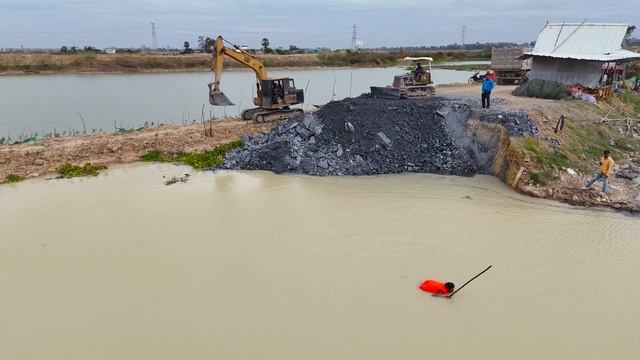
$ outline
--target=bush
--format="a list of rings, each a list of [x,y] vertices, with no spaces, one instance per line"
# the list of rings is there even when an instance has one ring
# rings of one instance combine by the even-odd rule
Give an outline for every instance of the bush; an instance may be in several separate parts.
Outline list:
[[[16,183],[20,182],[24,180],[24,177],[17,175],[13,174],[9,174],[5,179],[5,182],[10,183]]]
[[[217,146],[208,151],[196,153],[188,153],[175,156],[171,156],[163,154],[159,151],[152,151],[145,154],[140,157],[141,160],[147,162],[173,162],[187,164],[196,169],[214,168],[221,165],[224,160],[224,156],[227,152],[245,145],[243,141],[237,140],[229,143]]]
[[[73,165],[69,163],[65,163],[65,164],[58,168],[57,171],[60,174],[58,178],[69,178],[87,176],[97,176],[101,170],[108,168],[103,165],[94,165],[90,163],[87,163],[83,166]]]

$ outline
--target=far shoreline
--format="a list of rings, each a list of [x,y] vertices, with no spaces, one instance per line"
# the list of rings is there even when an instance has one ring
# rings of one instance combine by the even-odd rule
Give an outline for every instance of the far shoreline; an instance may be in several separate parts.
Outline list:
[[[128,75],[151,74],[167,74],[206,73],[211,72],[211,69],[201,68],[196,69],[141,69],[133,71],[94,71],[90,70],[36,71],[22,71],[16,70],[0,72],[0,77],[44,76],[59,75]],[[272,67],[268,71],[302,71],[325,70],[371,69],[394,68],[404,69],[403,65],[391,65],[387,66],[377,65],[366,66],[294,66]],[[473,72],[488,69],[488,64],[474,64],[470,65],[466,64],[455,65],[451,64],[443,65],[437,65],[433,64],[431,68],[440,70],[463,71]],[[251,72],[250,69],[235,67],[228,67],[224,71],[233,72]],[[465,62],[464,59],[459,62]]]

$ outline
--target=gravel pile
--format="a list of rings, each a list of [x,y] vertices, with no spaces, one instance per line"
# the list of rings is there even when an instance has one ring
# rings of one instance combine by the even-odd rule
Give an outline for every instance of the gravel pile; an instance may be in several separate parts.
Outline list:
[[[367,175],[406,172],[422,172],[461,175],[468,175],[489,172],[496,149],[488,149],[484,146],[478,146],[465,136],[467,120],[475,114],[473,102],[443,100],[438,98],[415,100],[381,100],[362,96],[358,98],[329,103],[318,112],[291,119],[275,128],[269,133],[253,139],[245,138],[246,146],[228,153],[223,167],[229,169],[270,170],[279,173],[287,172],[317,175]],[[522,113],[501,113],[502,117],[491,112],[483,112],[479,114],[479,120],[492,124],[503,124],[512,135],[537,134],[536,126]]]

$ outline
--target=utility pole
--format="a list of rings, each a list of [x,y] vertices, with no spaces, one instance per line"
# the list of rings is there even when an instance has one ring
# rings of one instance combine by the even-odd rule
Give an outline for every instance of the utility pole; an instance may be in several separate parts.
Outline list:
[[[152,36],[152,50],[157,50],[158,47],[157,42],[157,38],[155,24],[154,22],[151,22]]]
[[[357,44],[357,33],[356,26],[354,23],[353,27],[352,36],[352,47],[351,45],[352,50],[356,50]]]
[[[465,38],[467,26],[463,25],[462,28],[462,37],[461,48],[464,52],[465,46]]]

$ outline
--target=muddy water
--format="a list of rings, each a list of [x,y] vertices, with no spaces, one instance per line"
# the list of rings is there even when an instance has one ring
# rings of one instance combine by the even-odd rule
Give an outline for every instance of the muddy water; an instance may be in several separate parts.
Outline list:
[[[582,210],[516,195],[492,177],[467,178],[415,175],[354,178],[319,178],[238,172],[196,173],[188,184],[161,185],[162,176],[178,175],[191,170],[166,164],[116,168],[95,178],[59,181],[36,180],[0,189],[0,359],[430,359],[577,359],[632,358],[637,354],[640,290],[634,285],[640,277],[640,220],[611,212]],[[427,276],[460,283],[489,264],[495,267],[450,300],[433,298],[416,289]]]
[[[134,128],[146,123],[181,124],[185,121],[200,120],[204,104],[207,119],[210,109],[215,116],[237,116],[241,110],[252,107],[255,90],[255,75],[249,71],[230,70],[223,74],[222,89],[236,105],[231,107],[209,107],[207,85],[212,79],[209,73],[114,74],[88,75],[2,76],[0,81],[0,137],[14,138],[23,134],[47,134],[55,130],[59,133],[83,130],[82,118],[88,131],[114,131],[114,127]],[[293,77],[298,88],[306,89],[306,100],[303,106],[307,109],[349,96],[356,96],[369,91],[370,85],[385,86],[391,84],[394,76],[406,72],[403,68],[392,67],[388,68],[343,69],[294,69],[269,72],[272,77]],[[436,84],[467,82],[471,72],[434,69],[433,76]]]

